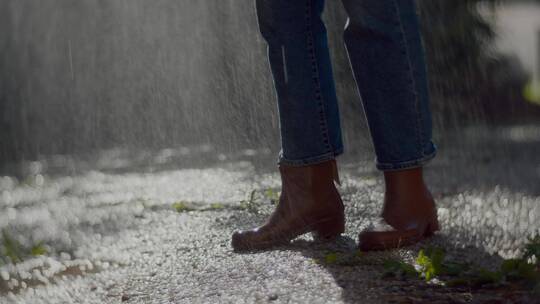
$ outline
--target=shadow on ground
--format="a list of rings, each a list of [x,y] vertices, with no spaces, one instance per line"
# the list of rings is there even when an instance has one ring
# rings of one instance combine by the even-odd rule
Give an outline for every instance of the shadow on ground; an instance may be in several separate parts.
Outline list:
[[[305,242],[293,242],[293,250],[299,250],[305,257],[322,261],[320,263],[332,276],[341,289],[343,303],[357,303],[366,297],[366,288],[373,291],[379,290],[373,294],[383,295],[380,301],[390,303],[462,303],[477,301],[496,300],[497,296],[492,296],[493,290],[487,289],[472,290],[468,288],[453,288],[445,287],[440,284],[429,284],[420,278],[404,278],[388,276],[384,264],[387,260],[406,260],[410,257],[417,256],[420,248],[433,245],[431,241],[424,242],[416,246],[399,250],[384,252],[362,253],[360,257],[352,260],[350,265],[347,261],[332,263],[325,262],[329,252],[336,252],[345,256],[358,257],[358,251],[350,247],[356,243],[352,239],[345,237],[341,242],[346,242],[347,246],[322,245]],[[465,252],[453,252],[457,254],[483,256],[488,254],[477,248],[470,248]],[[491,256],[490,261],[495,265],[501,262],[501,258]],[[439,237],[437,242],[445,242],[444,237]],[[363,272],[369,275],[358,275]]]
[[[478,286],[447,287],[443,281],[426,282],[422,277],[407,277],[390,275],[384,265],[386,261],[408,260],[412,257],[416,257],[421,249],[431,246],[445,246],[447,255],[451,256],[454,261],[475,263],[478,258],[482,258],[482,263],[494,267],[504,261],[498,256],[491,255],[479,248],[470,247],[463,249],[449,248],[447,239],[441,234],[414,246],[386,252],[369,252],[359,253],[354,239],[347,236],[341,237],[334,242],[321,243],[304,239],[298,239],[286,245],[268,251],[288,251],[301,253],[306,259],[312,260],[330,274],[341,291],[341,300],[345,303],[492,303],[538,303],[533,294],[525,289],[518,289],[498,284],[489,284]],[[333,256],[340,256],[335,260],[328,258]]]

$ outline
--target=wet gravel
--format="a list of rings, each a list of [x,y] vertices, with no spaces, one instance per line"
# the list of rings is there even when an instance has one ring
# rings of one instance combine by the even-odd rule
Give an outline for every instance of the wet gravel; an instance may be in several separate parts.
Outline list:
[[[454,289],[413,279],[405,280],[382,278],[382,261],[387,258],[412,259],[420,248],[432,245],[446,248],[450,257],[491,268],[496,268],[502,259],[518,256],[528,237],[540,229],[540,162],[540,156],[517,149],[503,154],[490,153],[487,162],[484,158],[467,172],[468,163],[457,154],[446,153],[427,169],[428,179],[438,203],[443,230],[432,239],[416,246],[385,253],[364,254],[352,264],[330,264],[322,262],[328,253],[356,254],[356,234],[375,219],[380,211],[383,188],[378,175],[368,163],[343,162],[341,191],[346,205],[348,218],[346,234],[334,243],[315,243],[308,234],[296,240],[290,245],[263,252],[240,254],[233,252],[229,243],[232,230],[255,226],[273,210],[272,200],[279,189],[278,174],[272,169],[261,169],[248,160],[237,161],[225,160],[209,167],[145,170],[111,170],[97,169],[69,175],[47,174],[37,169],[24,180],[0,176],[0,230],[10,234],[23,247],[39,241],[47,248],[46,256],[28,257],[19,264],[0,264],[0,303],[334,303],[460,303],[502,301],[504,292],[491,289],[466,290]],[[197,210],[178,213],[171,204],[185,201]],[[515,302],[532,302],[532,297],[513,292]]]

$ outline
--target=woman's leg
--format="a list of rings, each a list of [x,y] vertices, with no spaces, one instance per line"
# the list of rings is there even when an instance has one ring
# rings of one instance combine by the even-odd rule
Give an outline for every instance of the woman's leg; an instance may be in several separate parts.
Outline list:
[[[424,55],[414,0],[342,0],[350,17],[345,31],[344,37],[351,63],[364,106],[377,157],[377,167],[381,170],[398,170],[419,167],[435,156],[435,147],[431,140],[432,128]]]
[[[339,113],[326,32],[321,16],[324,6],[324,0],[257,0],[257,12],[260,30],[268,45],[269,60],[274,79],[278,100],[282,149],[280,156],[280,164],[293,165],[309,165],[333,159],[343,152]]]
[[[232,245],[235,250],[261,249],[284,243],[301,234],[314,231],[318,237],[331,238],[344,232],[344,210],[341,198],[334,184],[337,179],[337,168],[334,158],[343,152],[338,108],[325,27],[321,19],[325,0],[257,0],[257,11],[261,32],[268,44],[269,58],[278,98],[282,147],[279,160],[282,185],[282,191],[278,205],[264,225],[252,230],[235,232],[232,237]]]
[[[435,156],[436,148],[432,141],[432,127],[424,53],[420,33],[415,0],[342,0],[349,15],[349,19],[344,36],[351,63],[364,106],[377,158],[377,167],[384,171],[386,188],[384,207],[382,217],[392,229],[364,231],[360,236],[360,246],[364,249],[381,249],[394,247],[417,241],[438,228],[435,205],[423,179],[422,166]]]

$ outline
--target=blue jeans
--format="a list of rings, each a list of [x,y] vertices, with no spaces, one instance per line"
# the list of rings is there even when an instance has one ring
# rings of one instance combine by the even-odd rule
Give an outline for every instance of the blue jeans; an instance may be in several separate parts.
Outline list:
[[[432,127],[424,53],[419,27],[415,0],[342,0],[349,17],[344,34],[344,38],[351,64],[364,107],[377,158],[377,168],[381,170],[400,170],[421,166],[436,155],[436,148],[432,141]],[[334,158],[343,153],[339,111],[328,46],[326,28],[321,18],[325,0],[256,0],[257,12],[260,30],[268,45],[268,54],[278,100],[282,149],[280,153],[280,164],[300,166],[323,162]]]

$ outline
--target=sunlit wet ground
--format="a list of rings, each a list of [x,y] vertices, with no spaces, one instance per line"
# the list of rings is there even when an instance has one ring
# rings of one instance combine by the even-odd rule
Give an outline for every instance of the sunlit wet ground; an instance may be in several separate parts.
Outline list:
[[[18,245],[24,260],[16,264],[0,259],[0,303],[58,303],[62,302],[95,303],[126,301],[134,303],[261,302],[354,302],[360,299],[385,302],[378,294],[395,292],[388,286],[371,279],[378,276],[376,268],[360,266],[338,270],[323,267],[315,262],[327,248],[304,242],[311,240],[308,235],[288,248],[256,254],[234,254],[230,248],[229,237],[233,229],[249,227],[261,222],[272,209],[272,201],[279,191],[279,177],[272,166],[273,155],[268,149],[245,150],[232,155],[214,153],[210,145],[149,152],[105,151],[96,157],[78,158],[58,156],[18,166],[18,176],[0,177],[0,230]],[[468,130],[466,138],[452,138],[453,145],[441,144],[439,157],[427,168],[428,181],[437,200],[443,229],[431,242],[479,263],[495,263],[498,256],[505,258],[518,256],[527,238],[540,230],[540,128],[531,125],[493,130]],[[333,250],[354,250],[357,232],[377,218],[383,194],[383,187],[371,161],[357,161],[349,156],[341,162],[343,184],[340,189],[346,204],[348,220],[346,237]],[[42,256],[27,255],[25,249],[38,245],[48,252]],[[178,212],[172,207],[175,202],[205,211]],[[394,253],[405,258],[415,252],[413,247]]]

